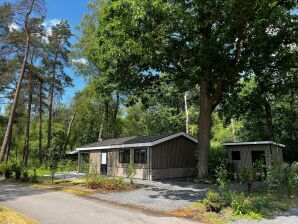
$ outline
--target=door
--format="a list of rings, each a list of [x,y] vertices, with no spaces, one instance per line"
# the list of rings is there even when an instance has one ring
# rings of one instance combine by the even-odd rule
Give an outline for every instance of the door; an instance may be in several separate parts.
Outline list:
[[[107,175],[107,161],[108,157],[107,159],[108,154],[107,151],[102,151],[101,154],[101,164],[100,171],[102,175]]]

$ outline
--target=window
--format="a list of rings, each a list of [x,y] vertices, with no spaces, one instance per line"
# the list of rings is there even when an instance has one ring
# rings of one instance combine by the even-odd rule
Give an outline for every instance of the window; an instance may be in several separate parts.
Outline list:
[[[122,149],[120,150],[119,151],[119,163],[129,163],[130,161],[130,150],[128,149]]]
[[[232,160],[240,160],[240,151],[232,151]]]
[[[145,149],[135,149],[134,152],[134,163],[147,163],[147,150]]]

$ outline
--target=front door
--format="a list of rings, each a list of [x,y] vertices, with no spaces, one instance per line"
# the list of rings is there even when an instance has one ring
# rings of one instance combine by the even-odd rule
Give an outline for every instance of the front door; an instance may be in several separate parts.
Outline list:
[[[108,157],[107,159],[108,154],[107,151],[102,151],[101,154],[101,164],[100,171],[102,175],[107,175],[107,161]]]

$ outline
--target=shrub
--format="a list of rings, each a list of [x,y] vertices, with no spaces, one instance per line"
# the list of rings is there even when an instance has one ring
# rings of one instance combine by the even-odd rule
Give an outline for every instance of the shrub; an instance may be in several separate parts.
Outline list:
[[[27,170],[24,170],[22,174],[22,179],[21,177],[22,182],[28,182],[29,180],[29,175]]]
[[[130,184],[133,184],[133,177],[135,173],[135,167],[133,162],[131,161],[128,167],[129,178],[130,180]]]
[[[34,183],[38,183],[38,178],[36,169],[34,166],[33,170],[33,174],[30,179],[31,179],[31,182]]]
[[[10,161],[6,161],[0,164],[0,171],[2,175],[5,175],[3,176],[7,179],[10,178],[13,172],[13,165]]]
[[[252,168],[246,167],[242,167],[239,171],[239,177],[240,183],[245,184],[247,185],[247,189],[248,193],[251,193],[252,184],[255,179],[256,175],[256,173],[254,169]]]
[[[280,181],[280,169],[278,167],[271,164],[271,166],[270,164],[267,170],[267,176],[265,181],[268,187],[268,191],[271,191],[269,190],[275,188],[281,184]]]
[[[260,196],[258,197],[254,197],[251,199],[251,203],[252,209],[255,213],[261,213],[268,207],[269,203],[269,197],[267,196]]]
[[[231,204],[233,211],[234,214],[238,215],[242,215],[249,214],[252,210],[252,202],[249,197],[244,197],[244,195],[243,194],[239,194],[234,196]]]
[[[21,178],[22,171],[22,167],[19,163],[16,163],[12,164],[12,172],[16,173],[15,174],[15,176],[16,180],[20,180]]]
[[[124,179],[125,178],[109,178],[96,175],[92,174],[87,174],[85,177],[86,186],[92,189],[96,189],[111,190],[119,190],[125,188]]]
[[[208,161],[208,167],[209,171],[208,171],[211,176],[213,176],[216,174],[216,170],[219,164],[221,164],[222,161],[226,159],[226,152],[225,148],[221,145],[212,145],[210,151],[209,150]]]
[[[284,163],[282,167],[283,167],[283,174],[284,182],[286,186],[288,193],[289,196],[291,196],[292,192],[294,187],[298,185],[298,162],[294,162],[290,165]]]
[[[213,190],[209,190],[206,195],[205,200],[204,198],[203,203],[205,206],[207,211],[220,212],[224,205],[223,206],[223,201],[222,197],[218,193]]]

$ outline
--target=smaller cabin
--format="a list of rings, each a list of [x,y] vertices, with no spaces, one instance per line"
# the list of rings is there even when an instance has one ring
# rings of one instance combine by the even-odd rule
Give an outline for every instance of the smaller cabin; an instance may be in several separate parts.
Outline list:
[[[257,161],[261,160],[266,167],[268,167],[271,161],[274,164],[283,164],[283,150],[285,147],[285,145],[272,142],[273,141],[259,141],[257,142],[248,142],[228,143],[222,144],[227,147],[228,160],[232,165],[233,163],[235,171],[243,167],[255,167],[257,162]]]

